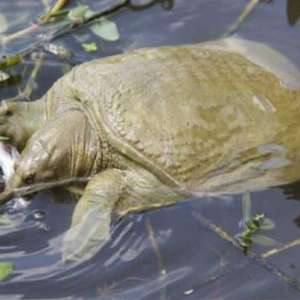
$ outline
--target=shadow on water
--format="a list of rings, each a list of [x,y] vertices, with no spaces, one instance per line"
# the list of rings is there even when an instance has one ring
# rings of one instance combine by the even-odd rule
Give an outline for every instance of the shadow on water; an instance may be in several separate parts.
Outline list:
[[[241,231],[240,224],[242,207],[240,195],[227,198],[212,198],[192,199],[175,206],[126,217],[114,227],[112,240],[90,260],[78,265],[61,263],[61,238],[69,225],[74,204],[67,194],[49,192],[38,195],[26,209],[18,210],[7,207],[11,220],[11,225],[0,227],[0,261],[9,261],[15,264],[15,269],[10,279],[0,284],[0,299],[116,299],[120,300],[187,299],[300,299],[296,284],[300,279],[299,245],[268,257],[264,262],[243,254],[197,218],[202,215],[233,236]],[[35,68],[37,56],[43,53],[43,62],[31,87],[31,92],[22,98],[37,99],[69,68],[74,64],[140,47],[201,42],[219,37],[241,12],[245,4],[244,0],[178,0],[170,6],[171,1],[163,1],[161,5],[152,5],[147,9],[124,10],[111,18],[119,27],[120,39],[114,43],[101,40],[90,33],[87,26],[54,41],[72,51],[73,55],[67,59],[38,48],[11,72],[19,77],[8,85],[1,86],[1,99],[13,97],[26,89],[31,72]],[[299,0],[274,1],[259,4],[238,30],[237,34],[243,37],[263,42],[281,51],[300,67],[300,43]],[[277,227],[269,233],[281,246],[299,238],[300,191],[299,182],[285,187],[270,189],[252,194],[252,213],[265,212],[275,223]],[[12,33],[27,26],[40,15],[48,1],[25,1],[0,2],[1,13],[9,20],[7,32]],[[7,53],[15,53],[44,36],[40,33],[10,44],[1,51]],[[102,9],[114,1],[85,1],[79,1],[95,10]],[[81,46],[81,42],[96,42],[99,51],[86,53]],[[270,249],[254,245],[253,250],[258,256]],[[136,5],[144,5],[150,1],[132,1]]]

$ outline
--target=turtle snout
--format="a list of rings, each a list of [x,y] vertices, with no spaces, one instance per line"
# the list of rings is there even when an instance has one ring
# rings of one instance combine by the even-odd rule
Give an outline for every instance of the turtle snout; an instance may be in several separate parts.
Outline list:
[[[49,181],[53,175],[53,173],[49,167],[50,156],[49,154],[42,145],[42,143],[37,139],[33,139],[29,141],[26,147],[22,153],[20,159],[16,162],[15,169],[15,176],[17,177],[16,182],[19,186],[26,185],[31,185],[40,182]]]

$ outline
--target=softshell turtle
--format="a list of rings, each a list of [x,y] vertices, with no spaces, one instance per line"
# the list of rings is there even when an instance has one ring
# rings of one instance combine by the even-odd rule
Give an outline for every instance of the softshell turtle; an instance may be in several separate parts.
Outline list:
[[[15,172],[9,181],[1,201],[6,201],[10,191],[20,187],[41,182],[50,182],[77,177],[91,177],[74,211],[71,226],[66,235],[63,253],[65,258],[81,258],[102,241],[109,239],[112,214],[120,217],[128,213],[169,205],[192,195],[202,195],[208,193],[232,193],[256,190],[297,180],[300,176],[300,72],[287,59],[266,46],[253,42],[236,39],[226,39],[200,44],[135,50],[127,53],[85,63],[77,67],[56,82],[40,100],[31,103],[17,102],[4,102],[0,109],[0,134],[8,136],[22,152],[15,166]]]

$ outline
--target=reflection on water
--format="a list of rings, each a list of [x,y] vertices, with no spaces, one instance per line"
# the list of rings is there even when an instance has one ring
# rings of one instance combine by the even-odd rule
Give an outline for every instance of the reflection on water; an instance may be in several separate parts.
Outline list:
[[[233,235],[241,231],[239,225],[241,218],[241,195],[227,198],[212,198],[192,199],[178,205],[125,218],[114,227],[112,240],[90,260],[78,265],[61,263],[61,247],[62,235],[69,226],[74,203],[63,193],[54,194],[50,192],[36,196],[33,202],[23,210],[10,209],[6,207],[12,223],[0,228],[0,261],[9,261],[15,263],[15,270],[9,280],[0,284],[0,299],[137,299],[180,299],[299,299],[297,285],[300,278],[299,246],[282,252],[267,259],[265,264],[247,256],[216,234],[209,225],[199,221],[200,214]],[[172,10],[164,9],[159,5],[155,5],[146,10],[124,10],[113,18],[119,27],[121,38],[118,42],[112,43],[99,40],[90,34],[87,28],[80,29],[71,35],[65,35],[57,41],[75,53],[67,63],[71,65],[92,59],[126,51],[133,48],[171,44],[194,43],[219,37],[241,12],[245,4],[245,0],[177,0]],[[300,68],[299,8],[296,0],[260,4],[236,33],[243,37],[263,42],[281,51]],[[299,182],[282,188],[274,188],[252,194],[252,214],[264,212],[275,222],[276,228],[269,235],[281,243],[288,243],[299,238],[299,198]],[[22,29],[39,15],[48,1],[20,1],[0,2],[1,11],[9,20],[9,33]],[[65,70],[66,62],[47,52],[44,57],[29,98],[35,99],[41,96]],[[35,54],[14,70],[15,74],[22,76],[8,86],[1,86],[1,98],[13,97],[24,88],[34,66]],[[96,41],[100,51],[88,54],[82,49],[78,37],[83,37],[89,41]],[[4,50],[11,54],[33,41],[31,37],[12,44]],[[80,2],[90,4],[95,10],[101,9],[115,1],[85,1]],[[282,274],[296,280],[291,285],[277,274]],[[265,253],[268,249],[256,246],[252,249],[258,254]],[[150,1],[132,1],[136,5],[144,5]],[[172,2],[164,1],[164,5]]]

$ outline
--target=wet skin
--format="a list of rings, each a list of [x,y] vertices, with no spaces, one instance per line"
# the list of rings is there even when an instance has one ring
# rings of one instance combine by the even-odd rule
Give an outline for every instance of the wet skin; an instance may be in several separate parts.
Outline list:
[[[145,49],[86,63],[77,67],[56,82],[43,98],[32,103],[12,102],[3,103],[0,109],[0,134],[8,136],[22,154],[15,167],[15,173],[8,183],[1,201],[6,201],[11,190],[33,184],[82,177],[90,178],[75,208],[70,229],[66,234],[63,253],[64,259],[80,259],[90,256],[96,246],[109,239],[112,215],[123,216],[128,213],[173,204],[191,195],[230,193],[256,190],[271,186],[292,182],[300,178],[300,139],[298,135],[300,114],[300,75],[286,60],[277,58],[278,68],[267,61],[273,52],[259,45],[262,55],[256,59],[251,57],[251,51],[256,45],[243,42],[233,49],[223,42],[196,45]],[[249,50],[250,57],[241,47]]]

